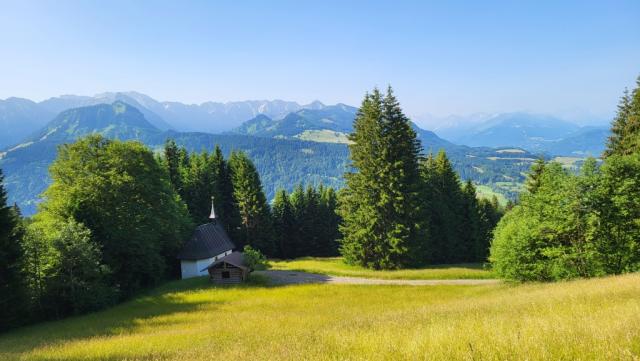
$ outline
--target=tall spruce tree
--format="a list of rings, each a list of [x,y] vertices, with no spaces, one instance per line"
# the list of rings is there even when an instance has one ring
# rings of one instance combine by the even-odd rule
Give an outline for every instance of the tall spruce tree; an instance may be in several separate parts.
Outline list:
[[[415,133],[408,119],[402,112],[390,87],[385,97],[376,89],[365,97],[354,122],[354,132],[349,136],[352,165],[355,171],[345,174],[346,188],[341,208],[343,220],[341,231],[343,235],[341,251],[347,261],[374,269],[386,269],[402,267],[412,263],[412,250],[418,243],[420,226],[415,216],[419,205],[418,198],[419,183],[418,166],[418,155],[421,149]]]
[[[301,183],[294,187],[294,189],[290,196],[290,200],[294,222],[294,226],[290,238],[291,257],[297,257],[310,254],[310,250],[304,236],[304,230],[302,226],[304,218],[304,214],[306,206],[306,201],[304,187]]]
[[[604,153],[605,157],[613,155],[628,155],[640,151],[640,76],[636,81],[636,87],[630,94],[626,89],[619,103],[617,113],[611,125],[611,135],[608,140],[607,147]]]
[[[291,243],[292,237],[295,233],[295,221],[292,206],[287,192],[283,189],[279,189],[276,193],[272,208],[272,213],[274,225],[274,235],[276,247],[276,256],[285,259],[292,258],[294,255],[294,250]]]
[[[460,225],[461,237],[461,261],[468,262],[483,261],[482,259],[478,259],[478,255],[482,253],[481,249],[484,247],[484,240],[481,233],[482,221],[479,208],[479,204],[476,193],[476,189],[470,179],[466,181],[461,191],[462,201],[462,210],[461,217],[462,221]]]
[[[24,317],[28,309],[27,294],[25,280],[25,276],[23,272],[24,260],[24,251],[22,245],[22,238],[24,233],[19,216],[12,207],[7,205],[7,195],[3,185],[4,177],[0,169],[0,331],[17,326],[24,322]]]
[[[182,177],[181,172],[182,164],[180,148],[177,146],[176,142],[172,139],[168,139],[165,143],[164,150],[164,164],[167,170],[169,177],[169,179],[175,190],[178,194],[182,195],[183,190],[182,187]]]
[[[274,255],[275,249],[273,239],[273,231],[271,219],[270,209],[265,196],[257,170],[249,158],[242,152],[233,152],[229,159],[233,189],[234,200],[240,216],[241,224],[241,229],[236,239],[240,246],[249,245],[260,250],[267,255]]]
[[[529,193],[535,193],[540,186],[540,180],[546,163],[543,157],[540,157],[534,162],[528,175],[525,183],[525,187]]]
[[[220,147],[216,144],[211,158],[212,166],[214,171],[215,189],[215,205],[217,213],[228,233],[235,238],[241,223],[238,211],[234,204],[233,193],[233,186],[231,176],[231,172],[227,161],[225,160]]]
[[[441,149],[435,157],[430,154],[421,166],[421,174],[423,182],[422,200],[425,205],[423,213],[424,220],[429,226],[429,235],[423,248],[427,252],[425,256],[429,263],[452,263],[464,260],[464,246],[460,226],[462,222],[462,198],[460,180],[445,152]]]

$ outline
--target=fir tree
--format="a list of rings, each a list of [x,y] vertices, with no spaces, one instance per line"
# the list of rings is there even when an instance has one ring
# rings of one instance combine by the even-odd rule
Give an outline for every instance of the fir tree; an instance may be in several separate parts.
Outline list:
[[[0,331],[17,326],[24,322],[24,317],[26,313],[28,304],[27,299],[26,285],[24,281],[25,277],[23,272],[24,260],[24,251],[22,245],[22,238],[24,233],[19,216],[12,207],[7,206],[7,195],[4,188],[2,171],[0,169]]]
[[[390,88],[384,98],[377,89],[365,97],[354,122],[354,131],[350,136],[350,146],[352,165],[355,171],[346,174],[346,187],[340,213],[344,219],[341,229],[343,235],[341,251],[347,261],[376,269],[401,267],[411,263],[411,251],[418,243],[419,226],[415,217],[418,204],[419,179],[418,172],[418,155],[420,151],[420,145],[408,119],[404,116]]]
[[[540,186],[540,180],[546,163],[543,157],[539,157],[534,163],[531,167],[531,169],[527,177],[525,184],[526,189],[530,193],[535,193]]]
[[[291,257],[297,257],[305,255],[309,255],[310,250],[307,242],[305,242],[303,226],[302,227],[306,205],[305,193],[303,185],[300,182],[294,189],[290,196],[290,200],[294,223],[293,229],[290,238]]]
[[[243,152],[235,152],[230,155],[229,164],[231,171],[231,177],[233,185],[233,192],[234,200],[240,216],[241,224],[237,246],[241,247],[245,245],[249,245],[260,250],[267,255],[273,255],[275,251],[274,246],[270,210],[263,191],[258,173],[255,167],[248,157]]]
[[[169,139],[165,142],[164,151],[164,163],[168,173],[170,182],[173,186],[175,191],[182,195],[182,190],[181,159],[181,155],[180,150],[177,145],[173,139]]]
[[[238,211],[234,204],[233,193],[233,186],[231,176],[231,172],[228,163],[224,158],[220,147],[217,144],[211,157],[212,169],[213,167],[215,188],[214,192],[215,198],[215,206],[221,220],[228,233],[233,237],[236,236],[241,223]]]
[[[617,154],[620,155],[626,155],[640,151],[640,77],[638,77],[636,83],[636,88],[629,94],[628,90],[625,90],[618,106],[618,110],[611,126],[611,132],[604,155],[606,157]]]
[[[272,213],[274,225],[274,235],[276,246],[276,256],[285,259],[293,257],[295,251],[292,247],[291,239],[294,234],[295,225],[295,221],[292,206],[288,194],[284,189],[280,189],[276,193],[272,208]]]
[[[482,259],[478,259],[480,254],[482,254],[482,250],[485,246],[481,232],[482,224],[482,220],[480,215],[479,204],[477,199],[476,190],[472,182],[469,179],[464,185],[461,192],[462,200],[462,211],[461,215],[462,221],[460,225],[461,234],[461,238],[460,242],[462,251],[461,260],[465,262],[469,262],[482,261]]]

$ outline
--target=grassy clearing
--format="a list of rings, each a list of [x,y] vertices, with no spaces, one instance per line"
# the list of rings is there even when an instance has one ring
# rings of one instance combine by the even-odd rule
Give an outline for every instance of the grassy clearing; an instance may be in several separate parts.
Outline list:
[[[494,190],[490,187],[486,185],[476,185],[476,190],[477,196],[480,198],[487,199],[491,200],[493,196],[496,196],[500,205],[504,206],[506,205],[508,201],[506,197],[501,193],[499,193]]]
[[[304,132],[295,136],[297,138],[303,140],[319,142],[332,143],[336,143],[349,144],[348,134],[329,130],[305,130]]]
[[[495,278],[493,274],[488,270],[484,269],[481,264],[469,264],[449,265],[431,266],[427,268],[417,269],[409,269],[385,271],[380,271],[372,270],[357,266],[347,265],[339,257],[333,258],[322,258],[306,257],[293,260],[283,261],[279,261],[273,260],[269,261],[270,269],[281,270],[301,271],[336,276],[356,277],[382,279],[406,279],[423,280],[446,279],[486,279]]]
[[[211,286],[202,278],[168,284],[152,294],[99,313],[22,329],[0,337],[0,360],[110,360],[133,359],[156,360],[208,360],[212,359],[259,360],[382,360],[390,359],[459,360],[632,360],[640,358],[640,274],[623,276],[555,284],[415,287],[399,286],[308,285],[280,287],[265,287],[259,282],[241,287],[219,288]]]

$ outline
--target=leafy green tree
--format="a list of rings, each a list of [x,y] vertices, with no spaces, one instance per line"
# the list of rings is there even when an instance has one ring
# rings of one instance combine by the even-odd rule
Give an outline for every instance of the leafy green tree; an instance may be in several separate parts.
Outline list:
[[[20,220],[19,214],[11,207],[7,206],[7,195],[4,188],[2,171],[0,169],[0,331],[22,324],[26,315],[28,302],[25,280],[25,275],[23,271],[24,261],[24,250],[22,245],[22,241],[24,230]]]
[[[343,235],[341,249],[346,261],[374,269],[385,269],[401,267],[412,263],[411,249],[418,244],[420,227],[415,217],[419,208],[418,195],[420,181],[418,171],[418,155],[420,151],[420,144],[408,120],[401,110],[397,101],[390,88],[384,98],[377,89],[365,96],[354,122],[354,130],[350,137],[350,155],[354,171],[345,174],[346,186],[340,212],[343,222],[340,230]]]
[[[520,204],[515,206],[500,222],[496,230],[491,250],[491,261],[497,273],[505,278],[519,280],[534,280],[543,281],[595,276],[603,273],[590,229],[590,217],[593,213],[593,204],[590,200],[588,190],[592,185],[584,173],[580,178],[568,173],[557,163],[551,163],[546,166],[540,178],[540,186],[536,192],[523,194]]]
[[[273,240],[273,231],[271,219],[270,209],[263,191],[258,173],[255,167],[249,158],[243,152],[233,152],[229,159],[229,167],[230,165],[234,200],[240,216],[241,222],[241,231],[238,240],[239,246],[249,245],[260,250],[267,255],[273,255],[275,252],[275,246]]]
[[[92,239],[90,230],[70,219],[68,222],[58,225],[55,236],[50,241],[56,254],[54,263],[50,269],[52,273],[49,277],[47,288],[49,293],[47,305],[56,314],[60,316],[71,314],[78,314],[103,308],[115,302],[117,294],[116,290],[108,285],[109,268],[102,264],[102,255],[98,246]]]
[[[602,168],[602,178],[595,190],[590,191],[595,194],[593,199],[597,206],[597,212],[590,221],[595,228],[593,237],[596,242],[605,272],[609,274],[617,274],[639,270],[640,264],[640,152],[626,156],[613,155],[608,157]]]
[[[125,295],[154,284],[169,274],[176,274],[179,269],[175,257],[192,227],[186,208],[172,187],[167,175],[148,148],[137,142],[125,142],[107,140],[98,135],[91,135],[72,144],[63,145],[59,148],[58,157],[49,170],[54,181],[44,194],[45,200],[34,220],[43,224],[54,224],[71,219],[86,226],[91,231],[101,250],[104,262],[112,271],[112,284],[119,286]]]

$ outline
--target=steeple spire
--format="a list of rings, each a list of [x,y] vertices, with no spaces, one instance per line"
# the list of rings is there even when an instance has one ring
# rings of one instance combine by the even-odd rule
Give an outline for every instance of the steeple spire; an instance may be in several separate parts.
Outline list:
[[[211,200],[211,212],[209,218],[212,222],[215,222],[216,217],[214,207],[214,198],[212,195]]]

